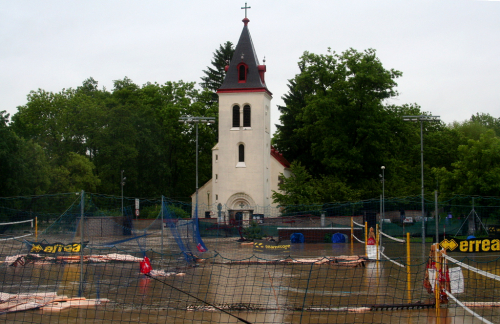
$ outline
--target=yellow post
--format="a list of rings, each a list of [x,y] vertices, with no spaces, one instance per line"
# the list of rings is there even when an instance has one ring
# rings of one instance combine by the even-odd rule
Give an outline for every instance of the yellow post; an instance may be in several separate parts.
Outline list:
[[[37,237],[37,217],[35,217],[35,241],[38,242]]]
[[[442,262],[439,249],[439,245],[436,243],[437,244],[433,244],[436,246],[435,251],[435,257],[434,255],[436,268],[435,287],[435,294],[436,312],[436,316],[437,320],[439,318],[440,310],[440,291],[441,293],[440,285],[439,276],[440,278],[441,262]]]
[[[406,238],[407,244],[407,278],[408,298],[408,303],[411,303],[411,270],[410,265],[411,261],[410,252],[410,234],[411,233],[407,232],[407,240]]]

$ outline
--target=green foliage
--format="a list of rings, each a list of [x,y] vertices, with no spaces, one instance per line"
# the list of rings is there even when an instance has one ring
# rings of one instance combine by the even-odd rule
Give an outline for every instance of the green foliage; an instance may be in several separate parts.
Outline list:
[[[169,209],[173,214],[176,218],[189,218],[191,217],[190,213],[180,207],[176,206],[169,206]]]
[[[141,86],[126,77],[115,81],[112,90],[99,89],[97,81],[92,78],[85,80],[78,88],[51,92],[40,89],[29,92],[26,104],[19,106],[9,125],[9,115],[0,111],[0,196],[31,195],[61,192],[90,191],[113,195],[121,195],[120,171],[125,169],[126,183],[123,195],[139,197],[165,196],[188,200],[195,186],[195,130],[193,125],[177,122],[180,116],[218,116],[218,107],[215,92],[222,84],[225,74],[224,68],[234,52],[233,43],[225,42],[215,51],[210,66],[203,71],[202,90],[196,88],[194,83],[186,82],[147,83]],[[420,123],[404,122],[401,116],[431,114],[422,111],[417,104],[388,105],[386,101],[397,95],[396,81],[403,73],[383,66],[373,49],[360,52],[350,49],[340,54],[329,51],[325,54],[304,53],[298,64],[300,71],[288,84],[289,90],[283,98],[286,106],[280,107],[281,121],[272,143],[292,162],[293,175],[280,185],[280,192],[273,192],[273,200],[281,205],[321,205],[326,202],[337,202],[377,197],[381,194],[380,167],[385,166],[385,194],[392,197],[420,194]],[[500,133],[500,118],[478,112],[467,121],[446,125],[439,123],[424,123],[425,162],[424,169],[426,192],[439,186],[441,194],[499,195],[498,137]],[[204,183],[211,178],[212,148],[217,141],[217,125],[199,125],[199,182]],[[179,207],[178,213],[189,218],[190,212]],[[148,211],[144,216],[157,217]]]
[[[193,125],[178,123],[179,116],[217,116],[217,104],[212,102],[210,91],[196,89],[194,83],[168,82],[164,84],[148,83],[140,87],[126,77],[122,80],[115,80],[113,91],[98,90],[98,82],[89,77],[78,89],[64,89],[57,93],[48,92],[40,89],[29,94],[27,103],[19,107],[7,135],[21,138],[9,142],[35,146],[36,158],[32,157],[29,163],[46,164],[33,169],[39,179],[37,183],[30,179],[33,186],[38,186],[37,193],[47,193],[84,190],[116,195],[120,194],[120,171],[125,169],[126,183],[123,193],[127,196],[153,196],[188,197],[193,191],[195,179],[195,151],[195,134]],[[211,149],[216,142],[216,126],[200,125],[199,133],[200,151],[200,182],[207,181],[211,176]],[[32,194],[34,190],[27,191],[23,188],[16,191],[8,190],[4,193]]]
[[[29,139],[24,139],[19,137],[8,124],[9,115],[4,111],[0,111],[0,177],[2,181],[0,188],[0,196],[35,195],[42,194],[46,192],[50,184],[49,176],[50,172],[49,160],[41,146]]]
[[[87,156],[83,156],[73,152],[69,152],[64,161],[64,165],[54,166],[51,172],[51,192],[76,192],[82,190],[89,192],[95,192],[101,181],[94,173],[95,166],[88,158]]]
[[[153,219],[157,218],[159,215],[161,211],[161,204],[157,204],[153,205],[141,208],[140,214],[140,218]]]
[[[212,66],[208,66],[206,70],[202,70],[205,76],[201,77],[203,82],[199,84],[204,88],[209,90],[215,93],[219,89],[222,84],[225,77],[225,67],[232,58],[234,52],[234,48],[233,44],[229,40],[225,43],[220,45],[218,49],[213,53],[213,58],[211,62]]]
[[[278,127],[276,142],[280,150],[293,160],[298,160],[314,174],[342,174],[347,181],[369,174],[373,175],[383,162],[382,152],[390,148],[390,132],[395,131],[388,128],[392,117],[382,105],[383,100],[397,95],[395,78],[401,76],[401,72],[393,70],[385,70],[375,54],[374,50],[367,50],[362,53],[351,49],[341,54],[331,53],[320,55],[305,52],[299,63],[300,73],[289,83],[290,93],[284,96],[286,107],[281,107],[283,125]]]
[[[497,136],[500,136],[500,118],[496,118],[488,114],[482,113],[476,113],[476,115],[471,116],[470,121],[470,122],[479,124],[485,127],[494,131]]]
[[[256,221],[251,221],[248,227],[243,230],[243,236],[248,240],[252,241],[256,239],[262,239],[263,237],[262,229]]]
[[[493,130],[489,130],[481,135],[479,140],[469,139],[466,145],[460,145],[458,148],[458,154],[456,162],[453,162],[451,168],[437,168],[433,170],[440,180],[442,192],[451,192],[459,194],[491,196],[500,196],[500,139],[495,134]]]
[[[272,195],[274,202],[282,206],[293,205],[309,205],[321,203],[327,201],[339,201],[356,200],[360,196],[359,192],[351,188],[337,178],[331,175],[321,177],[314,180],[304,166],[299,162],[292,162],[291,169],[292,175],[289,177],[283,177],[283,181],[279,186],[280,192],[274,191]]]
[[[288,82],[289,91],[283,98],[286,106],[279,108],[282,114],[273,143],[292,163],[292,176],[280,184],[280,192],[273,192],[273,200],[281,205],[310,205],[378,197],[382,190],[380,166],[385,166],[385,196],[402,196],[420,194],[421,186],[421,152],[420,123],[402,121],[404,115],[433,115],[422,111],[418,105],[387,105],[386,100],[397,95],[395,80],[402,75],[399,71],[385,69],[373,49],[361,52],[351,49],[341,54],[331,53],[321,55],[305,52],[299,63],[300,73]],[[500,119],[479,112],[467,121],[446,126],[442,123],[423,122],[424,148],[424,180],[427,192],[439,185],[442,194],[455,193],[477,195],[500,195],[497,184],[500,174],[495,161],[500,160],[497,156],[497,135],[500,130]]]
[[[385,69],[372,48],[361,53],[351,49],[341,54],[331,53],[320,55],[305,52],[299,63],[300,73],[288,82],[289,92],[283,97],[286,107],[280,107],[282,124],[275,135],[274,142],[280,151],[290,160],[299,162],[308,175],[299,174],[282,189],[297,198],[291,198],[293,202],[314,203],[370,198],[379,194],[381,190],[381,184],[378,177],[382,164],[388,169],[386,190],[395,194],[405,194],[417,192],[419,187],[416,180],[419,170],[415,163],[419,157],[419,126],[412,123],[403,122],[402,115],[422,115],[419,105],[388,106],[384,105],[385,100],[397,95],[395,80],[402,75],[399,71]],[[273,198],[281,203],[287,200],[278,194]],[[390,182],[391,179],[401,179],[398,183]]]

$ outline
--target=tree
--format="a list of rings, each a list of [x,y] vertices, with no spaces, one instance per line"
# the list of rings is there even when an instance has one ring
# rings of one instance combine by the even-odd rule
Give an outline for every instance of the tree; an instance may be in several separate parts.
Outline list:
[[[213,53],[213,58],[211,62],[212,66],[207,66],[207,70],[202,70],[205,76],[201,77],[202,81],[201,86],[215,93],[219,89],[222,84],[225,77],[225,67],[232,58],[234,53],[234,47],[232,42],[228,41],[222,45]]]
[[[281,206],[298,205],[306,205],[319,204],[324,202],[356,200],[360,198],[360,192],[351,188],[336,177],[331,175],[321,177],[315,180],[300,162],[292,162],[290,170],[293,174],[289,177],[283,177],[283,181],[279,186],[280,192],[274,191],[272,195],[273,201]]]
[[[471,116],[470,121],[470,122],[477,123],[484,126],[488,129],[490,129],[494,130],[496,135],[500,137],[500,118],[496,118],[490,115],[491,114],[480,113],[476,113],[476,115]]]
[[[469,139],[466,145],[460,145],[458,148],[458,154],[456,162],[452,163],[451,168],[436,168],[432,171],[438,175],[440,182],[441,192],[467,195],[500,196],[500,138],[496,136],[494,130],[489,130],[485,133],[480,135],[480,140]]]
[[[78,89],[64,89],[57,93],[40,90],[31,92],[25,105],[21,106],[13,119],[12,127],[26,143],[34,142],[48,159],[50,179],[48,192],[84,190],[116,195],[120,193],[120,171],[125,169],[127,180],[125,195],[147,197],[163,195],[174,197],[187,197],[193,193],[195,180],[195,137],[193,125],[185,125],[178,122],[181,115],[202,116],[216,116],[217,106],[211,99],[211,91],[195,89],[195,83],[177,82],[167,82],[163,84],[147,83],[141,87],[126,77],[121,80],[115,80],[112,92],[97,88],[98,83],[90,77]],[[200,149],[200,181],[207,181],[211,176],[211,150],[216,141],[216,126],[200,125],[199,133]]]
[[[64,165],[59,165],[53,166],[50,174],[51,180],[51,185],[50,192],[56,193],[67,192],[76,192],[82,190],[89,192],[95,192],[101,181],[94,173],[95,165],[86,157],[73,152],[68,152]]]
[[[318,179],[333,175],[338,182],[349,183],[350,188],[366,190],[361,196],[373,195],[374,178],[378,176],[381,166],[393,162],[397,156],[404,155],[408,147],[400,144],[399,137],[415,125],[407,125],[402,121],[400,112],[419,109],[414,107],[398,108],[384,106],[384,100],[397,95],[395,79],[401,76],[401,72],[394,70],[386,70],[372,49],[361,52],[351,49],[341,54],[331,53],[321,55],[305,52],[299,63],[300,72],[289,83],[289,93],[283,97],[286,107],[280,107],[282,125],[277,125],[278,131],[274,138],[278,148],[288,159],[299,162],[310,172],[313,178]]]
[[[35,195],[45,193],[50,183],[49,178],[49,163],[46,155],[42,148],[31,140],[27,140],[19,137],[8,124],[9,116],[5,111],[0,111],[0,177],[2,181],[0,188],[0,196]]]

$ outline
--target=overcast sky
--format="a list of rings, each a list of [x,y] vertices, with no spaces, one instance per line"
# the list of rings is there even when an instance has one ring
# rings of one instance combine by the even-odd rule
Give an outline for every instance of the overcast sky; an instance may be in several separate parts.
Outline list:
[[[265,57],[267,66],[266,83],[273,96],[272,124],[280,122],[276,105],[282,104],[281,96],[287,92],[287,83],[298,71],[297,62],[304,51],[325,55],[329,46],[339,53],[351,47],[359,51],[373,47],[386,69],[394,68],[404,73],[397,81],[400,95],[390,102],[396,104],[415,103],[448,123],[465,120],[478,111],[500,117],[500,1],[448,0],[330,0],[326,1],[272,0],[248,0],[249,29],[260,61]],[[25,104],[28,92],[39,88],[54,92],[79,85],[90,76],[111,91],[113,81],[127,76],[138,84],[184,80],[199,82],[203,71],[210,64],[215,48],[227,41],[237,42],[243,27],[244,1],[169,0],[101,0],[47,1],[3,0],[0,7],[0,108],[13,115],[19,106]]]

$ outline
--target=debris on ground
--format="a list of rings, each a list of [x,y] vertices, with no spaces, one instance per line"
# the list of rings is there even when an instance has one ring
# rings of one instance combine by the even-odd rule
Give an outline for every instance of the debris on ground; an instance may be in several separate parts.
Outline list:
[[[67,296],[58,296],[56,292],[44,292],[32,293],[12,294],[0,292],[0,314],[5,313],[9,313],[29,310],[32,309],[40,309],[46,311],[58,311],[69,308],[84,308],[103,304],[109,301],[108,299],[87,299],[84,297],[75,297],[71,298]]]

